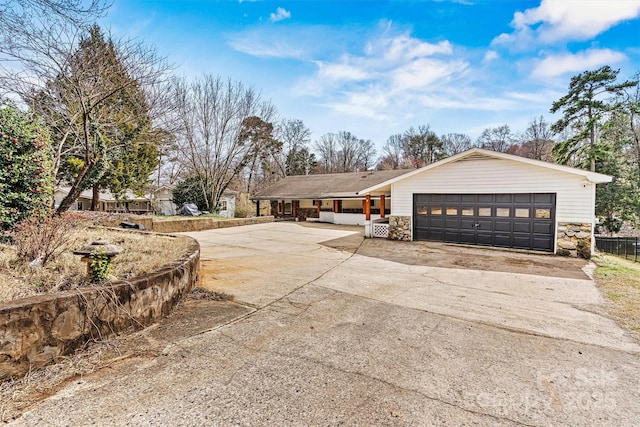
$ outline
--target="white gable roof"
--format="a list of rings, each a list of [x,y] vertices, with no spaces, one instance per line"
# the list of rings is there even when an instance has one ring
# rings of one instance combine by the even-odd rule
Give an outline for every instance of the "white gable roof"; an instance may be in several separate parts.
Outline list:
[[[365,194],[379,189],[421,173],[452,163],[464,160],[468,160],[492,158],[512,161],[524,164],[553,170],[580,176],[589,181],[596,184],[603,183],[607,183],[613,181],[611,176],[575,168],[522,157],[504,153],[478,148],[473,148],[468,150],[431,164],[386,181],[371,187],[362,190],[357,194]]]

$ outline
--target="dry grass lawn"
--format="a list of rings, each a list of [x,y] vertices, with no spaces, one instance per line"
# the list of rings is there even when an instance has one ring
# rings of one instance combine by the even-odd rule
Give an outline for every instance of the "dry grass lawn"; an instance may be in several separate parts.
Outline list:
[[[596,282],[610,302],[608,306],[608,314],[622,326],[629,331],[640,341],[640,263],[636,263],[620,258],[608,255],[604,255],[593,259],[598,266],[595,274]]]
[[[78,227],[67,236],[66,250],[42,268],[31,269],[27,262],[18,261],[14,247],[7,245],[0,245],[0,302],[34,295],[45,292],[52,292],[69,289],[87,284],[86,265],[73,251],[96,240],[106,240],[123,248],[123,252],[113,259],[110,280],[125,280],[156,269],[185,255],[191,241],[185,237],[178,237],[121,231],[96,227]]]

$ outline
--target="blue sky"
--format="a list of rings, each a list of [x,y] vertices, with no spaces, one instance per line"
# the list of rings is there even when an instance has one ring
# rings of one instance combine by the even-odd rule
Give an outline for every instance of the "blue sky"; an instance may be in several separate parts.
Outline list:
[[[467,133],[475,139],[485,128],[509,124],[514,132],[522,132],[532,118],[543,115],[551,122],[550,104],[566,93],[571,76],[606,65],[620,69],[624,78],[640,72],[640,0],[475,0],[269,1],[226,1],[116,0],[102,23],[118,36],[133,37],[152,45],[178,67],[176,73],[191,76],[209,73],[242,81],[260,91],[263,97],[272,100],[282,118],[301,119],[311,129],[314,140],[324,133],[348,130],[360,138],[371,139],[379,149],[389,136],[426,123],[439,135],[452,132]]]

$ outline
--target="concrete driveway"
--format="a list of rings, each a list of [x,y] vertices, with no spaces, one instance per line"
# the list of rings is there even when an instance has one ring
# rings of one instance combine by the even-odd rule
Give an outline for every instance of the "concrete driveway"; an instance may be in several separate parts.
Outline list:
[[[392,242],[362,240],[357,229],[303,226],[293,223],[275,223],[191,233],[202,245],[203,286],[235,295],[235,302],[213,304],[209,308],[228,315],[195,317],[187,335],[169,340],[160,354],[136,365],[105,370],[66,387],[15,421],[15,425],[550,425],[636,425],[640,419],[640,347],[610,319],[597,314],[604,303],[593,282],[580,270],[581,264],[566,263],[571,272],[560,277],[511,272],[416,265],[409,251],[399,260],[397,253],[409,250]],[[470,249],[490,258],[513,257],[522,265],[557,263],[559,258]]]

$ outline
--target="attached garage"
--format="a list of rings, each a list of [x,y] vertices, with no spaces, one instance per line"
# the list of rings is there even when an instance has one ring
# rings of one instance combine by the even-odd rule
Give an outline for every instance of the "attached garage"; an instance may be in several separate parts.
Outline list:
[[[414,240],[426,240],[545,251],[554,252],[555,193],[507,193],[505,194],[414,194],[414,228],[413,232]]]
[[[391,193],[391,207],[388,226],[389,238],[399,240],[426,240],[552,252],[566,255],[589,254],[593,245],[593,233],[595,222],[595,184],[611,182],[611,176],[492,151],[475,148],[422,168],[414,170],[366,189],[359,193],[374,198],[380,193]]]

